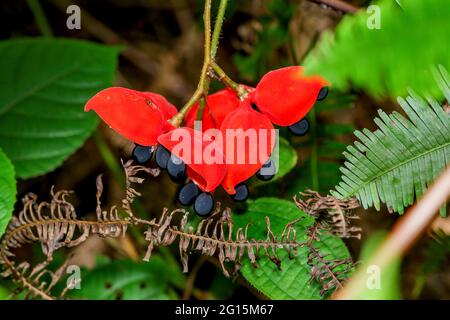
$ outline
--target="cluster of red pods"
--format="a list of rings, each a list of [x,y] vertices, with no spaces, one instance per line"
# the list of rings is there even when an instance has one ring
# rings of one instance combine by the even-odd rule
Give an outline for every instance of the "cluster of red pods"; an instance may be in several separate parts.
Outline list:
[[[207,96],[202,117],[200,130],[194,125],[199,107],[198,103],[193,106],[186,115],[184,127],[175,128],[170,121],[177,113],[177,109],[162,96],[154,93],[137,91],[124,88],[114,87],[102,90],[89,100],[85,107],[86,111],[93,110],[113,129],[136,144],[133,153],[134,160],[140,164],[146,164],[154,158],[155,163],[162,169],[166,169],[173,182],[185,184],[178,193],[178,201],[185,206],[193,206],[194,211],[203,218],[213,212],[214,204],[212,193],[220,186],[236,201],[245,201],[248,196],[248,189],[244,182],[256,174],[259,179],[268,180],[274,176],[276,169],[270,157],[275,144],[274,125],[287,126],[293,134],[302,135],[308,131],[309,125],[305,117],[316,101],[326,98],[328,82],[319,76],[305,76],[303,67],[291,66],[272,71],[263,76],[255,88],[246,87],[246,95],[239,97],[233,89],[227,88]],[[257,143],[247,140],[243,143],[236,141],[249,130],[254,130]],[[258,152],[258,157],[252,157],[251,152]],[[180,139],[184,139],[184,146],[180,148]],[[238,134],[227,134],[233,132]]]

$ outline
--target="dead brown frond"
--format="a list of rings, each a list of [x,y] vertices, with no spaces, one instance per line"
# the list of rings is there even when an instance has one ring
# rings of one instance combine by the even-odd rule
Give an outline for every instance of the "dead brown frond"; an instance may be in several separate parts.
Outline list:
[[[32,296],[38,296],[44,299],[51,299],[50,291],[62,276],[65,269],[65,264],[55,272],[45,269],[52,260],[54,252],[63,247],[74,247],[85,241],[89,236],[94,234],[103,237],[119,237],[125,233],[130,222],[126,220],[121,220],[118,216],[117,208],[113,207],[108,211],[101,210],[100,199],[103,187],[100,175],[97,179],[97,219],[94,221],[78,220],[74,206],[66,198],[72,193],[68,191],[54,192],[52,187],[51,194],[51,202],[38,202],[37,196],[33,194],[26,195],[23,200],[23,209],[18,215],[13,217],[4,236],[0,245],[0,262],[3,267],[2,277],[11,277]],[[15,256],[13,250],[32,242],[40,242],[43,254],[47,257],[45,261],[32,268],[28,262],[23,262],[18,264],[10,259]],[[51,280],[48,284],[44,279],[44,275],[49,275]]]
[[[148,168],[144,166],[140,165],[133,165],[133,161],[129,160],[125,163],[121,160],[122,165],[124,169],[125,174],[126,186],[126,191],[124,199],[122,201],[122,207],[127,214],[131,217],[133,217],[133,214],[131,206],[135,199],[136,198],[141,196],[141,193],[136,190],[133,186],[133,184],[142,184],[145,179],[136,175],[141,172],[146,172],[154,177],[159,176],[160,170],[156,168]]]
[[[308,249],[308,254],[307,263],[310,267],[311,281],[315,280],[322,286],[321,295],[325,295],[342,287],[342,283],[346,280],[354,268],[354,264],[351,258],[336,259],[332,259],[330,254],[322,253],[319,248],[322,234],[327,233],[343,238],[355,238],[360,239],[361,235],[361,228],[355,226],[351,226],[351,221],[360,218],[351,211],[357,208],[359,204],[356,199],[341,200],[331,196],[321,196],[317,191],[307,190],[293,199],[300,209],[309,215],[315,218],[315,222],[307,230],[307,240],[305,243]]]
[[[160,218],[149,221],[137,218],[133,213],[131,206],[136,197],[142,195],[134,188],[134,184],[141,184],[145,179],[137,176],[142,171],[154,176],[158,174],[159,170],[133,165],[131,160],[123,164],[126,177],[126,190],[122,208],[127,214],[127,218],[120,218],[117,207],[113,206],[108,211],[101,208],[101,196],[103,191],[102,176],[97,177],[97,194],[96,220],[82,220],[77,218],[75,207],[66,199],[71,193],[67,191],[51,192],[52,199],[49,203],[37,201],[37,197],[31,193],[23,199],[23,210],[12,221],[0,245],[0,262],[3,266],[3,276],[12,278],[19,285],[19,289],[25,289],[31,297],[38,296],[44,299],[52,299],[51,290],[65,272],[66,265],[61,266],[57,271],[53,272],[47,269],[55,251],[63,247],[73,247],[83,242],[91,235],[98,235],[102,237],[118,237],[124,235],[129,225],[142,224],[147,225],[146,239],[149,243],[144,260],[150,259],[154,247],[167,246],[177,241],[184,271],[188,272],[188,255],[190,251],[197,251],[206,256],[217,256],[225,275],[229,277],[230,273],[225,265],[228,262],[234,263],[234,275],[240,268],[243,257],[247,257],[256,268],[259,254],[264,254],[279,267],[281,262],[277,254],[277,250],[286,250],[291,257],[303,243],[299,243],[294,225],[301,219],[295,220],[287,224],[281,234],[277,235],[272,231],[269,218],[265,218],[267,229],[266,239],[257,240],[248,238],[249,225],[235,230],[229,208],[221,211],[219,203],[214,214],[210,217],[201,221],[196,228],[188,224],[188,212],[183,209],[176,209],[172,211],[165,209]],[[14,256],[13,250],[31,242],[39,242],[46,257],[45,261],[33,268],[26,261],[18,264],[10,259]],[[177,215],[182,215],[179,222],[175,223],[173,218]],[[43,281],[44,274],[50,276],[50,282]]]
[[[202,220],[196,228],[187,225],[189,213],[181,209],[170,212],[164,211],[159,221],[153,220],[147,223],[148,227],[146,234],[146,240],[150,242],[144,260],[148,260],[156,246],[166,246],[172,244],[175,240],[179,240],[179,250],[184,271],[188,272],[188,254],[190,250],[199,251],[202,255],[212,256],[217,255],[225,276],[230,277],[230,273],[225,266],[226,261],[234,263],[234,275],[240,269],[242,258],[246,255],[252,264],[257,268],[257,260],[262,252],[265,255],[279,267],[280,263],[277,254],[278,249],[284,249],[291,255],[303,244],[298,242],[294,226],[298,219],[286,225],[281,235],[277,236],[271,230],[269,217],[265,218],[267,229],[267,237],[263,240],[248,239],[248,225],[244,228],[240,227],[235,231],[229,208],[222,211],[218,209],[210,218]],[[172,220],[175,214],[183,214],[181,221],[178,225],[172,225]]]
[[[313,246],[309,246],[310,249],[307,262],[311,269],[310,268],[311,281],[314,280],[322,285],[321,294],[323,296],[329,292],[333,292],[342,287],[342,283],[348,278],[354,267],[353,262],[351,258],[339,259],[329,259],[331,255],[321,254],[320,251]]]
[[[341,238],[361,238],[361,227],[351,226],[351,221],[360,218],[351,211],[360,206],[357,200],[353,198],[345,200],[341,200],[329,195],[325,196],[321,196],[317,191],[307,190],[298,194],[300,195],[293,198],[296,204],[301,210],[315,218],[317,223],[319,223],[331,233]]]

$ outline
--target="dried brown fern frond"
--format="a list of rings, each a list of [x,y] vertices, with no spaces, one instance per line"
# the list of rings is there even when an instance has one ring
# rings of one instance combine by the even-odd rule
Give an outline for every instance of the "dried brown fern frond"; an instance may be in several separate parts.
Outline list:
[[[235,232],[229,208],[221,211],[220,207],[210,218],[202,220],[196,228],[187,225],[189,213],[181,209],[170,212],[166,210],[158,221],[154,220],[147,222],[148,228],[145,239],[150,242],[144,260],[148,260],[156,246],[168,246],[178,239],[180,254],[184,272],[188,272],[188,254],[190,250],[197,251],[204,255],[211,256],[217,255],[225,276],[230,277],[230,273],[225,266],[226,262],[234,262],[234,275],[240,269],[242,258],[246,255],[252,264],[257,267],[256,261],[261,253],[265,254],[272,261],[279,266],[280,262],[277,255],[277,250],[284,249],[290,254],[296,252],[299,246],[304,245],[298,242],[294,226],[298,219],[286,225],[281,235],[277,236],[271,230],[269,217],[265,218],[267,229],[266,239],[262,240],[248,239],[248,225],[244,228],[239,227]],[[173,216],[179,213],[183,215],[181,221],[177,226],[172,224]]]
[[[361,235],[361,228],[351,225],[352,220],[360,218],[351,211],[357,208],[359,204],[356,199],[341,200],[331,196],[321,196],[317,191],[307,190],[294,198],[295,203],[302,211],[315,218],[315,222],[307,230],[307,240],[305,244],[308,249],[308,254],[307,263],[310,267],[311,281],[315,280],[322,286],[321,295],[325,295],[342,287],[342,283],[347,279],[354,267],[354,264],[351,258],[335,259],[330,259],[330,255],[321,252],[317,244],[320,243],[322,235],[328,233],[343,238],[355,238],[360,239]]]
[[[335,259],[330,259],[331,255],[322,253],[319,248],[320,248],[317,244],[321,242],[321,237],[324,233],[333,234],[326,226],[318,221],[317,220],[314,224],[307,228],[307,240],[305,244],[308,249],[307,265],[310,267],[309,272],[311,276],[311,281],[315,280],[322,286],[321,293],[322,296],[330,292],[333,292],[342,287],[343,283],[349,276],[351,272],[354,268],[354,264],[351,258]]]
[[[322,285],[321,294],[323,296],[329,292],[333,292],[343,286],[343,282],[347,279],[354,267],[353,262],[351,258],[339,259],[329,259],[329,255],[320,253],[320,251],[313,246],[310,246],[307,262],[311,269],[310,268],[311,281],[314,280]]]
[[[133,214],[131,206],[135,199],[136,198],[141,196],[141,193],[134,188],[133,184],[142,184],[146,179],[137,176],[138,173],[144,172],[149,174],[155,177],[159,175],[161,169],[155,168],[150,168],[140,165],[133,165],[133,161],[129,160],[124,163],[122,159],[121,162],[125,173],[126,187],[125,197],[122,201],[122,207],[127,214],[131,217],[133,217]]]
[[[65,269],[64,265],[55,272],[45,269],[52,260],[54,252],[63,247],[74,247],[85,241],[89,236],[94,234],[103,237],[119,237],[125,233],[130,222],[126,219],[120,219],[116,207],[112,207],[109,211],[101,210],[100,199],[103,188],[100,175],[97,179],[97,217],[96,221],[78,220],[74,206],[67,199],[71,192],[67,191],[61,191],[55,192],[51,189],[51,202],[38,202],[35,194],[29,194],[23,198],[23,209],[18,215],[13,217],[0,244],[0,262],[3,267],[2,277],[11,277],[22,287],[33,295],[46,299],[51,299],[50,291],[60,278]],[[39,242],[46,260],[33,268],[26,261],[18,264],[10,259],[15,256],[13,250],[31,242]],[[51,282],[47,283],[42,280],[45,274],[50,275]]]
[[[316,219],[316,223],[320,224],[320,226],[326,229],[333,234],[341,238],[361,238],[361,228],[355,226],[351,226],[352,221],[360,218],[351,211],[360,206],[356,198],[352,198],[345,200],[341,200],[329,195],[325,196],[321,196],[317,191],[307,190],[304,192],[299,193],[299,195],[294,197],[294,200],[297,206],[303,211]]]
[[[145,179],[136,175],[142,172],[155,176],[160,170],[133,165],[132,160],[123,164],[126,177],[126,189],[125,196],[121,206],[128,216],[120,219],[116,205],[108,211],[101,209],[101,197],[103,190],[101,175],[96,180],[97,194],[96,220],[82,220],[77,218],[75,208],[66,198],[71,194],[67,191],[51,192],[52,200],[48,202],[38,202],[36,195],[30,194],[23,199],[24,208],[12,221],[0,244],[0,263],[3,267],[3,276],[12,278],[19,285],[19,289],[25,289],[31,297],[38,296],[44,299],[52,299],[51,290],[65,272],[66,264],[54,272],[47,269],[55,251],[63,247],[73,247],[83,242],[91,235],[98,235],[102,237],[119,237],[126,232],[128,225],[141,224],[147,225],[146,239],[150,242],[144,260],[148,260],[156,246],[167,246],[178,240],[179,248],[184,271],[188,272],[188,253],[192,250],[208,256],[217,255],[225,276],[231,276],[224,263],[229,262],[234,263],[234,275],[239,270],[242,258],[246,255],[254,266],[260,254],[268,256],[276,265],[281,265],[276,252],[281,249],[286,250],[290,257],[303,243],[298,242],[294,226],[300,219],[295,220],[287,224],[279,236],[274,234],[270,226],[270,220],[266,216],[267,236],[263,240],[248,239],[248,225],[244,228],[239,227],[235,231],[229,208],[221,211],[219,203],[216,211],[210,218],[202,220],[196,228],[188,225],[188,212],[183,209],[169,210],[165,209],[161,217],[150,221],[139,219],[133,214],[131,206],[136,197],[142,195],[134,188],[134,184],[141,184]],[[14,255],[13,250],[31,242],[40,242],[44,253],[47,259],[33,268],[26,261],[18,264],[11,260]],[[183,215],[179,223],[173,223],[173,217],[178,214]],[[45,275],[49,276],[50,281],[43,281]]]

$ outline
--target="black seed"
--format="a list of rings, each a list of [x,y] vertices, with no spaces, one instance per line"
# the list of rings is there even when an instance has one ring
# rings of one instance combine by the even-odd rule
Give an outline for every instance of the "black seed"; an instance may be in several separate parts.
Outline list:
[[[133,150],[132,152],[132,156],[135,162],[139,164],[144,164],[148,162],[152,157],[154,151],[154,147],[150,146],[146,146],[136,145]]]
[[[205,217],[211,214],[213,210],[214,206],[214,200],[211,194],[203,192],[204,193],[199,194],[195,200],[194,205],[194,210],[196,214],[202,217]]]
[[[308,120],[305,118],[302,119],[296,123],[288,127],[289,131],[295,135],[298,136],[302,136],[306,134],[309,130],[310,125]]]
[[[320,89],[317,99],[317,101],[321,101],[325,99],[327,97],[328,93],[328,87],[324,87]]]
[[[168,161],[171,155],[169,150],[168,150],[164,147],[160,145],[160,146],[157,147],[155,155],[155,160],[158,167],[162,169],[166,169],[167,167]]]
[[[256,173],[257,178],[263,181],[267,181],[271,180],[274,177],[276,173],[276,169],[275,164],[271,158],[262,166],[262,168]]]
[[[180,204],[184,206],[188,206],[192,205],[195,201],[200,192],[200,190],[196,184],[192,182],[190,182],[182,187],[178,193],[178,200]]]
[[[252,103],[251,104],[252,109],[259,112],[259,110],[256,104]]]
[[[176,156],[172,155],[169,159],[167,165],[167,171],[170,178],[173,182],[177,183],[181,183],[185,181],[186,179],[186,166],[184,162]]]
[[[248,200],[249,192],[247,185],[246,185],[242,183],[240,184],[238,184],[235,188],[236,193],[233,196],[232,194],[232,198],[234,201],[241,202]]]

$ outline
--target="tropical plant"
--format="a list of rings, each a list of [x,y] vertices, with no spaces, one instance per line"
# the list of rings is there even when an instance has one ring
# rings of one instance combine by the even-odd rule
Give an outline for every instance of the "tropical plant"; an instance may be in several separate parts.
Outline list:
[[[312,1],[268,0],[255,10],[253,2],[203,0],[203,32],[197,32],[202,21],[189,22],[189,10],[179,3],[164,4],[160,17],[151,23],[159,41],[133,43],[134,21],[129,41],[85,11],[83,31],[113,46],[78,40],[52,38],[53,31],[38,0],[28,0],[28,5],[43,37],[0,41],[0,276],[0,299],[180,299],[224,299],[239,295],[243,288],[256,297],[275,299],[325,299],[337,297],[378,249],[386,231],[366,238],[369,215],[359,214],[369,207],[402,214],[422,196],[450,162],[450,83],[447,35],[450,30],[445,3],[439,0],[393,1],[383,0],[372,3],[365,11],[341,1]],[[192,119],[219,118],[215,112],[234,115],[235,126],[280,125],[278,172],[269,179],[248,178],[247,199],[239,203],[227,189],[214,191],[231,167],[220,166],[211,177],[206,177],[206,165],[196,172],[192,163],[177,167],[185,184],[177,192],[162,173],[165,168],[172,181],[174,177],[167,164],[174,164],[170,147],[159,140],[185,123],[191,110],[196,110]],[[397,255],[386,264],[381,281],[382,291],[361,290],[355,297],[366,299],[396,299],[422,295],[426,277],[441,268],[448,254],[448,234],[440,234],[427,247],[410,295],[401,287],[401,258]],[[299,30],[299,11],[309,7],[331,14],[337,21],[345,13],[335,29],[309,35],[310,46],[298,54],[300,35],[311,30]],[[298,88],[299,63],[304,65],[305,75],[299,83],[304,86],[319,83],[308,110],[309,134],[295,138],[285,122],[305,109],[306,103],[291,103],[301,96],[291,86]],[[197,66],[200,37],[205,52],[197,88],[179,109],[161,95],[147,92],[148,88],[169,86],[177,104],[188,95],[177,70]],[[43,196],[55,179],[50,172],[63,165],[57,172],[86,180],[74,193],[54,186]],[[63,163],[83,145],[82,167],[98,154],[101,164],[87,174]],[[230,55],[240,78],[251,82],[247,86],[234,81],[225,70],[225,56],[218,55],[219,39],[225,50],[230,42],[234,48]],[[114,129],[136,144],[127,141],[105,126],[99,128],[89,143],[85,143],[99,124],[94,114],[82,111],[84,106],[97,112]],[[372,124],[374,99],[383,99],[394,112],[379,110],[375,130],[361,129]],[[81,253],[96,261],[79,270],[81,277],[69,274]],[[219,92],[234,103],[231,108],[225,104],[208,102],[217,87],[227,87]],[[195,192],[210,196],[205,216],[194,205],[199,196]],[[263,89],[254,83],[277,67],[282,75],[267,81]],[[193,202],[181,203],[181,189],[194,184]],[[222,28],[224,22],[240,26],[239,41]],[[392,220],[409,218],[382,214],[369,216],[385,225]],[[234,168],[232,188],[243,185],[242,172]],[[88,250],[91,240],[100,242],[106,247],[92,254]],[[204,173],[206,184],[214,179],[214,188],[207,190],[197,188]],[[119,41],[125,44],[121,57],[128,61],[118,70]],[[165,37],[173,32],[176,46],[165,44]],[[65,11],[68,0],[50,0]],[[259,93],[274,105],[263,105],[255,96]],[[159,165],[158,155],[166,154],[166,167]],[[162,21],[171,24],[160,35]],[[449,208],[444,203],[440,213],[445,216]],[[364,239],[361,254],[357,254],[360,239]],[[308,74],[325,75],[312,81]],[[15,205],[17,195],[22,197],[22,205]],[[367,121],[358,121],[353,115],[357,113]],[[349,145],[352,132],[358,140]],[[273,91],[283,92],[275,100]],[[154,61],[147,56],[157,51]],[[43,188],[31,194],[37,184]],[[200,19],[196,8],[191,15]],[[323,85],[331,81],[329,92]],[[183,68],[175,63],[177,59],[183,62]],[[185,47],[193,48],[190,56]],[[188,132],[197,133],[195,126]]]

